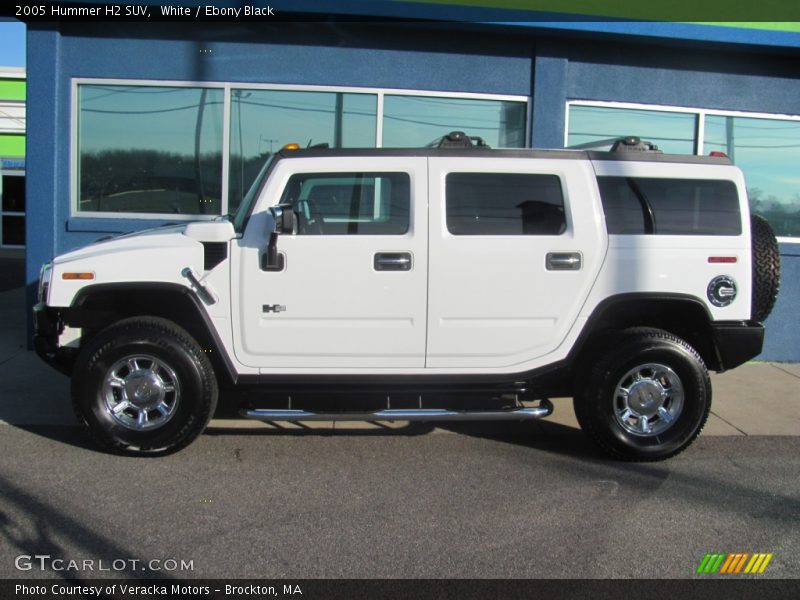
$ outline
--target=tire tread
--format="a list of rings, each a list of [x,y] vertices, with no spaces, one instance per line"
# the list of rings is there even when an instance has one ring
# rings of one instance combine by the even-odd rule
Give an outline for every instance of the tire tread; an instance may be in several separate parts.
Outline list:
[[[697,351],[681,338],[665,330],[646,327],[637,327],[624,330],[617,336],[610,339],[606,349],[614,348],[592,367],[583,370],[581,379],[588,383],[576,395],[574,401],[574,411],[579,424],[584,433],[603,451],[614,459],[629,462],[654,462],[673,457],[686,449],[699,436],[707,421],[711,406],[711,384],[705,364]],[[708,398],[699,427],[678,447],[669,452],[652,455],[622,450],[617,446],[609,442],[601,426],[593,417],[591,411],[598,399],[599,392],[593,388],[593,384],[602,380],[606,372],[619,356],[624,356],[634,346],[643,342],[656,345],[666,343],[677,345],[691,357],[701,369],[704,377],[703,384]]]
[[[215,411],[219,393],[216,377],[210,361],[197,342],[186,330],[169,320],[159,317],[143,317],[139,316],[121,320],[103,330],[94,337],[79,355],[75,365],[71,386],[71,401],[73,410],[79,422],[88,433],[95,443],[107,450],[119,454],[145,454],[158,455],[176,452],[187,446],[204,430]],[[177,435],[175,443],[157,447],[135,446],[104,436],[89,423],[80,404],[81,383],[79,373],[89,373],[95,364],[113,347],[114,343],[119,337],[138,332],[142,340],[158,344],[166,338],[177,343],[197,364],[205,393],[202,402],[200,413],[204,418],[191,420],[183,426]]]
[[[767,220],[758,215],[751,215],[752,257],[752,289],[751,316],[754,321],[761,322],[765,321],[772,311],[776,302],[780,286],[780,250],[773,230]]]

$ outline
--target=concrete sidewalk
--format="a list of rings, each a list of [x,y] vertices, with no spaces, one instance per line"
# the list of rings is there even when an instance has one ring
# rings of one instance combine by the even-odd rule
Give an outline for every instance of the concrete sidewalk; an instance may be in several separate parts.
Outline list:
[[[708,436],[767,435],[800,436],[800,364],[752,362],[724,374],[712,374],[713,392],[712,413],[702,435]],[[0,399],[0,422],[19,426],[38,425],[59,425],[72,426],[77,424],[70,407],[68,379],[45,364],[32,352],[25,349],[26,319],[23,288],[0,292]],[[557,399],[555,413],[545,421],[577,429],[571,401]],[[302,424],[304,429],[325,430],[378,429],[386,433],[388,425],[327,423]],[[483,433],[521,430],[518,423],[487,423],[471,425],[480,428]],[[229,427],[270,428],[257,422],[216,419],[211,424],[215,427]],[[400,423],[389,425],[388,429],[407,430]],[[536,423],[521,424],[536,432]],[[285,424],[282,429],[292,429],[300,426]],[[448,426],[434,429],[440,431],[453,430]]]

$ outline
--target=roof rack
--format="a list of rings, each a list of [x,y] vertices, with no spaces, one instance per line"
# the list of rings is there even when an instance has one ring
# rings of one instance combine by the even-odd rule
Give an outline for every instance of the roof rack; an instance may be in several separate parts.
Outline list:
[[[482,148],[489,148],[489,146],[481,137],[475,136],[467,136],[463,131],[453,131],[448,134],[431,142],[427,147],[436,148],[467,148],[471,147]]]
[[[651,152],[662,153],[662,151],[652,142],[642,140],[636,136],[626,136],[615,141],[610,149],[610,152]]]

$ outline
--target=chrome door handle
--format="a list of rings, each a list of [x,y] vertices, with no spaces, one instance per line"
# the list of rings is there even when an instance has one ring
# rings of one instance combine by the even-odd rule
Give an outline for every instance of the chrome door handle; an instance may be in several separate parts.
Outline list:
[[[546,270],[580,270],[582,266],[582,256],[580,252],[551,252],[546,255]]]
[[[385,253],[377,253],[374,257],[374,269],[377,271],[407,271],[411,270],[412,264],[412,258],[410,253],[406,252],[387,252]]]

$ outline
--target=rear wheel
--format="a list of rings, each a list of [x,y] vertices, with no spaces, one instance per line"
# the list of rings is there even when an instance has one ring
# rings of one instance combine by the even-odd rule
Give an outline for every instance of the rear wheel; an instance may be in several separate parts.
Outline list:
[[[708,417],[711,401],[711,385],[705,365],[696,351],[683,340],[665,331],[654,329],[634,329],[624,332],[605,347],[605,355],[590,369],[584,372],[583,380],[574,401],[575,412],[582,429],[606,452],[618,459],[650,461],[665,459],[680,452],[690,445],[699,434]]]
[[[213,370],[205,354],[195,340],[184,330],[168,320],[148,317],[139,317],[124,320],[98,333],[82,351],[75,366],[72,384],[73,407],[79,419],[102,446],[115,451],[145,454],[176,451],[194,440],[204,429],[214,412],[218,395],[217,385]]]

